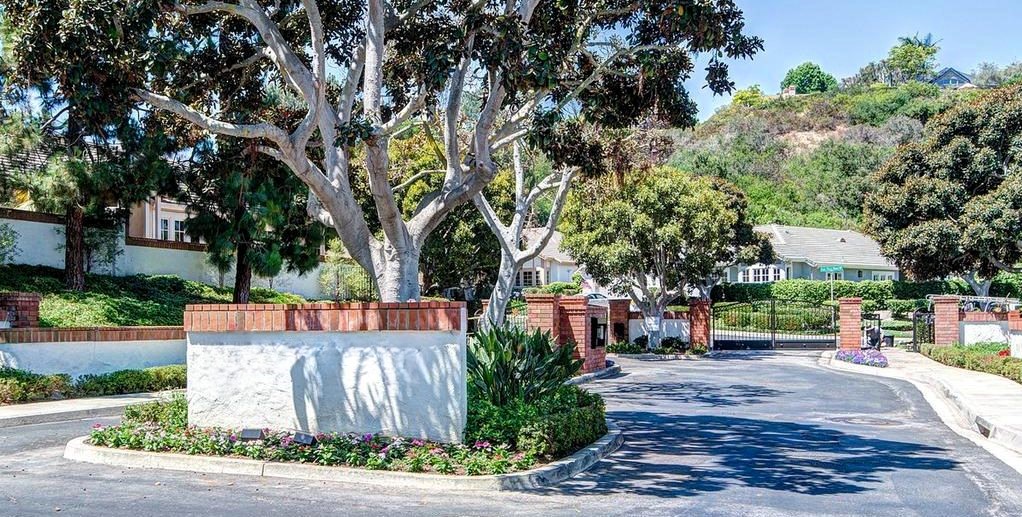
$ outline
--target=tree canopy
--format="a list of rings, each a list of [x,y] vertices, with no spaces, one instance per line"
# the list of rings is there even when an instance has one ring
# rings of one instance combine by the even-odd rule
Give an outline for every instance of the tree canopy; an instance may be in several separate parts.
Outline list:
[[[828,91],[837,87],[837,80],[831,75],[823,71],[816,63],[806,62],[788,71],[781,84],[782,89],[791,86],[795,87],[796,93],[803,94]]]
[[[1022,86],[1012,86],[989,92],[970,102],[960,104],[927,122],[923,140],[903,146],[871,179],[875,189],[866,195],[864,207],[865,228],[881,245],[884,253],[909,275],[920,280],[975,273],[989,280],[998,270],[1016,270],[1022,256],[1022,188]]]

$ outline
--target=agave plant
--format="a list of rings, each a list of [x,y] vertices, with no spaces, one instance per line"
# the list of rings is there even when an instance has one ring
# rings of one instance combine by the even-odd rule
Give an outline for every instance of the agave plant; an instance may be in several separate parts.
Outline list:
[[[514,401],[533,402],[553,392],[580,369],[583,362],[573,358],[574,346],[556,346],[550,333],[537,330],[531,332],[515,327],[506,326],[490,328],[476,335],[469,345],[467,358],[469,386],[479,396],[500,407]]]

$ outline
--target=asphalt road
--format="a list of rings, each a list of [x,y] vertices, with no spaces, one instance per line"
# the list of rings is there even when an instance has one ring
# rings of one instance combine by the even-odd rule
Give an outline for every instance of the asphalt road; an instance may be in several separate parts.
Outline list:
[[[60,457],[67,439],[85,434],[95,420],[0,429],[0,516],[47,515],[143,516],[156,515],[303,515],[587,515],[739,515],[743,517],[820,515],[923,516],[1022,515],[1022,477],[983,450],[945,427],[913,386],[902,382],[834,372],[816,366],[816,353],[786,353],[774,355],[739,355],[715,360],[668,362],[621,361],[626,374],[591,386],[607,395],[609,415],[626,431],[626,443],[620,450],[588,472],[554,488],[527,492],[474,494],[385,489],[353,485],[116,468],[67,462]]]

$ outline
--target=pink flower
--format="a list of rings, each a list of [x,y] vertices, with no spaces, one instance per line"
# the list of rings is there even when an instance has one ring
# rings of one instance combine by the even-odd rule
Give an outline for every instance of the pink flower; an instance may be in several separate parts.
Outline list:
[[[411,443],[412,443],[413,446],[418,446],[416,447],[422,446],[426,443],[423,440],[419,439],[413,439]]]
[[[490,442],[486,441],[476,441],[474,445],[474,448],[479,449],[487,449],[491,447],[491,446]]]
[[[92,425],[92,429],[99,430],[103,429],[103,425],[99,423],[96,423]]]

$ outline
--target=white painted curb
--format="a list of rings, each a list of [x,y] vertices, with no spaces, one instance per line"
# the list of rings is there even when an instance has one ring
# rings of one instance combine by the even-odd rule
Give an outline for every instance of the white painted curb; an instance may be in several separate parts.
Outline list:
[[[565,458],[528,471],[498,475],[476,476],[462,476],[412,473],[323,466],[298,463],[269,462],[249,459],[151,452],[95,446],[86,443],[88,436],[75,438],[68,443],[65,449],[64,458],[75,461],[131,468],[159,469],[233,475],[247,475],[304,480],[327,481],[382,486],[427,489],[442,489],[460,491],[519,490],[549,486],[570,478],[584,471],[617,449],[623,442],[623,433],[613,424],[608,421],[608,433],[592,444]]]
[[[621,366],[616,364],[598,371],[574,377],[564,382],[567,385],[579,385],[614,376],[621,372]]]

